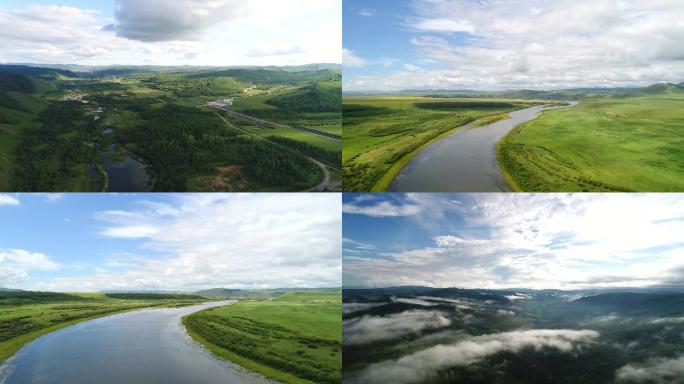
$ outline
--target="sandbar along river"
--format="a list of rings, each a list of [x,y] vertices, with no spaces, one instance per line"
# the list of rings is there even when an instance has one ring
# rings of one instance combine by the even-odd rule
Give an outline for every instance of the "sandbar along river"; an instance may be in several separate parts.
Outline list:
[[[546,107],[540,105],[509,113],[511,118],[480,127],[474,127],[476,122],[466,124],[451,135],[432,144],[415,156],[391,183],[388,191],[397,192],[505,192],[511,190],[501,173],[496,157],[496,144],[509,132],[518,125],[534,119]]]
[[[271,382],[236,365],[217,359],[207,350],[192,340],[180,322],[183,316],[208,308],[230,304],[230,300],[177,308],[147,309],[109,316],[85,322],[47,334],[27,344],[0,367],[0,384],[199,384],[254,383],[269,383]]]

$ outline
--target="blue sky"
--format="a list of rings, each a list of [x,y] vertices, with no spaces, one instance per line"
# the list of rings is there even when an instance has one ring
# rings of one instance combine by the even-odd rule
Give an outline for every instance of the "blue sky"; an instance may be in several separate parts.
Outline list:
[[[485,1],[415,0],[345,0],[343,12],[343,35],[344,91],[393,91],[407,89],[462,89],[495,90],[528,88],[533,89],[560,89],[578,87],[609,87],[647,85],[662,81],[684,82],[684,35],[679,22],[684,16],[684,2],[668,0],[642,1],[614,0],[489,0]]]
[[[0,194],[0,287],[62,291],[95,291],[111,289],[141,289],[192,290],[211,287],[266,288],[294,286],[339,286],[341,269],[340,255],[341,227],[339,195],[323,195],[312,197],[295,194],[244,195],[240,194],[183,194]]]
[[[344,285],[348,287],[414,285],[481,288],[557,288],[564,289],[620,286],[681,285],[684,281],[684,241],[680,238],[684,230],[684,197],[671,194],[361,194],[345,194],[343,206],[343,247]]]
[[[0,8],[0,63],[35,63],[101,65],[207,65],[211,66],[262,65],[298,65],[312,63],[341,63],[341,0],[252,0],[248,2],[241,0],[144,0],[107,0],[87,1],[65,0],[1,0]]]

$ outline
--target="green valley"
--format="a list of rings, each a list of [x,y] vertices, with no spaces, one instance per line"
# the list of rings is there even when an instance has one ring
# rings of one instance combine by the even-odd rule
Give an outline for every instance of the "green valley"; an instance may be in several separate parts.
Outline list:
[[[385,191],[396,176],[410,161],[419,152],[430,144],[447,136],[463,125],[481,118],[498,119],[500,114],[532,106],[541,103],[533,100],[467,98],[434,95],[430,96],[352,96],[344,97],[343,108],[344,142],[343,159],[344,191]]]
[[[2,65],[0,69],[0,191],[15,191],[329,191],[340,189],[341,127],[341,76],[339,68],[333,65],[312,65],[296,67],[230,68],[195,67],[81,67],[47,68],[17,65]]]

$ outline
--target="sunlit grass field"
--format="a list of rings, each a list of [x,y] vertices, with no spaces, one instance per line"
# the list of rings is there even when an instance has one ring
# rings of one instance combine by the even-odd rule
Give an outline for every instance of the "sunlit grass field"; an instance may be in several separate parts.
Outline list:
[[[622,98],[612,97],[585,100],[573,108],[547,111],[539,118],[514,129],[498,146],[499,161],[515,188],[524,191],[634,191],[652,192],[684,190],[684,93],[674,92],[647,96]]]
[[[341,312],[341,290],[326,290],[324,291],[308,291],[287,293],[274,300],[250,301],[241,301],[232,305],[205,310],[184,318],[184,323],[194,338],[202,343],[219,356],[265,376],[284,383],[339,383],[341,379],[341,343],[342,339]]]

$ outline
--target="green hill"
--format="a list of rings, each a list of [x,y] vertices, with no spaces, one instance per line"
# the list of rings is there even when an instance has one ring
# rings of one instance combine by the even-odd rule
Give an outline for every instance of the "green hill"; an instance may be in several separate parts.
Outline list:
[[[282,85],[296,85],[330,78],[336,75],[335,71],[329,69],[325,69],[312,71],[289,71],[281,69],[270,69],[258,68],[256,69],[231,69],[216,71],[207,71],[190,76],[194,78],[221,77],[232,77],[239,81],[251,83],[259,85],[275,84]]]
[[[282,96],[269,99],[265,103],[275,106],[284,111],[300,113],[319,112],[341,112],[341,87],[339,81],[319,81],[303,87],[291,93]]]
[[[36,90],[35,86],[33,82],[30,78],[25,75],[7,72],[0,72],[0,91],[15,91],[25,93],[32,93]]]

